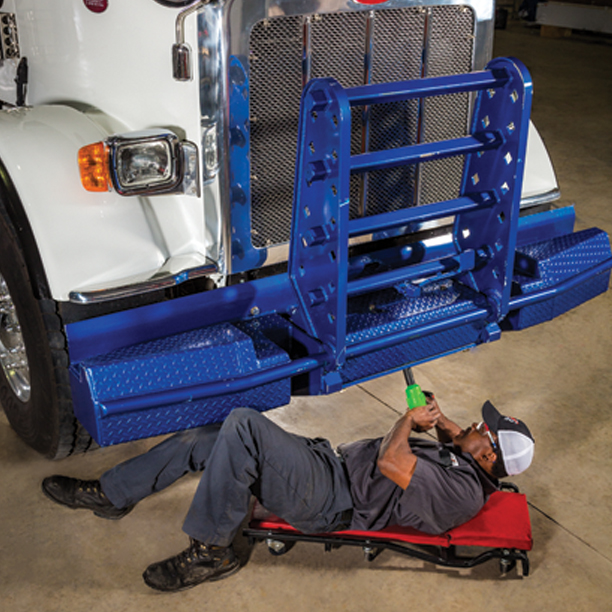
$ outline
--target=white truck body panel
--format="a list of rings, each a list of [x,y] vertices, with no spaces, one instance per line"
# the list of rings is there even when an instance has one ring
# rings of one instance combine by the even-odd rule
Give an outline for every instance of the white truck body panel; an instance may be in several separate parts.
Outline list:
[[[191,267],[202,265],[208,256],[217,257],[218,227],[214,196],[206,188],[201,198],[176,195],[145,198],[85,192],[80,181],[76,157],[79,148],[115,133],[162,127],[176,131],[180,138],[200,142],[198,79],[182,83],[172,79],[171,48],[174,41],[174,11],[148,0],[113,3],[106,12],[98,14],[88,11],[81,0],[57,0],[52,3],[39,0],[7,1],[1,10],[17,14],[21,55],[27,55],[30,75],[27,100],[32,109],[0,114],[0,154],[22,200],[34,232],[53,298],[64,302],[70,293],[90,287],[119,285],[152,277],[164,264],[173,269],[172,260]],[[7,60],[0,70],[0,94],[6,102],[14,103],[16,60]],[[197,49],[196,24],[187,21],[186,38]],[[205,221],[203,197],[211,198],[212,226]]]
[[[68,302],[70,294],[143,282],[160,273],[178,273],[213,261],[223,270],[222,224],[226,223],[217,181],[205,184],[200,198],[177,195],[148,197],[122,197],[114,193],[87,193],[80,184],[76,159],[77,149],[115,133],[165,127],[201,147],[200,84],[194,52],[193,65],[196,77],[183,83],[173,79],[171,49],[175,39],[175,21],[178,11],[149,0],[110,2],[107,10],[97,14],[86,9],[82,0],[7,0],[1,10],[17,15],[20,49],[29,62],[28,110],[0,112],[0,156],[19,194],[33,230],[53,299]],[[557,190],[552,164],[536,130],[531,128],[523,197],[530,199]],[[14,104],[16,60],[5,60],[0,67],[0,98]],[[192,15],[185,20],[185,42],[195,51],[199,48],[196,18]],[[485,1],[472,3],[481,20],[487,17],[492,5]]]
[[[558,188],[558,184],[552,163],[541,137],[533,122],[530,122],[526,156],[525,169],[522,190],[522,200],[530,200],[546,194],[557,192]]]

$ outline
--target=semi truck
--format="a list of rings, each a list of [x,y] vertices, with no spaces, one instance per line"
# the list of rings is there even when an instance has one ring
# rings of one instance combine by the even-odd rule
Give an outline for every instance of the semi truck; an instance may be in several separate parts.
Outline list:
[[[502,333],[542,323],[607,290],[612,262],[608,235],[596,228],[574,232],[574,208],[553,206],[560,193],[548,153],[530,117],[532,82],[525,65],[513,58],[491,58],[496,6],[487,0],[0,0],[0,400],[11,426],[28,445],[50,458],[220,421],[237,405],[264,410],[288,404],[293,394],[320,395],[500,338]]]

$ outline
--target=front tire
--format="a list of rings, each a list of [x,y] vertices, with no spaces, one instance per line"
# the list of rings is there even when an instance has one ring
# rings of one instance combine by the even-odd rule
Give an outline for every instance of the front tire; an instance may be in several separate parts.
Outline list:
[[[86,450],[91,443],[91,439],[74,417],[69,380],[67,343],[56,301],[46,298],[36,299],[25,259],[15,231],[4,211],[0,211],[0,402],[13,429],[31,447],[48,458],[57,459]]]

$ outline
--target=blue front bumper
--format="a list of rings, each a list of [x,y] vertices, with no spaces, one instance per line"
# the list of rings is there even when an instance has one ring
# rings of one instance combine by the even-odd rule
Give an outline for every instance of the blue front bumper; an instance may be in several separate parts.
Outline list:
[[[222,421],[233,407],[249,405],[261,411],[289,403],[292,392],[319,394],[335,392],[346,386],[499,338],[503,330],[519,330],[547,321],[608,290],[612,260],[608,236],[597,228],[573,233],[574,210],[565,209],[519,218],[520,196],[531,96],[530,77],[518,60],[495,59],[485,72],[343,90],[333,79],[313,79],[303,93],[290,256],[286,273],[73,324],[67,326],[75,414],[101,446]],[[350,156],[350,107],[457,92],[477,91],[471,136],[459,139]],[[348,220],[349,174],[457,155],[465,155],[464,181],[459,198],[380,215]],[[414,222],[453,216],[455,222],[446,242],[401,242]],[[365,256],[349,250],[350,237],[371,234],[373,247]],[[401,239],[390,248],[388,238]]]

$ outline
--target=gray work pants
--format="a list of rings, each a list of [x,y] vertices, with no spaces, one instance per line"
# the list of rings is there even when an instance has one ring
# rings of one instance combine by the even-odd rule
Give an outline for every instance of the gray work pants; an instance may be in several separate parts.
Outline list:
[[[104,473],[100,479],[104,492],[115,506],[124,507],[168,486],[188,472],[204,470],[182,529],[191,537],[209,544],[225,546],[230,544],[248,511],[251,494],[255,495],[266,509],[281,517],[298,529],[308,533],[331,531],[342,527],[342,513],[352,508],[349,485],[344,466],[326,440],[307,438],[288,433],[258,412],[248,409],[234,409],[222,425],[207,426],[175,434],[144,454],[129,460]]]

